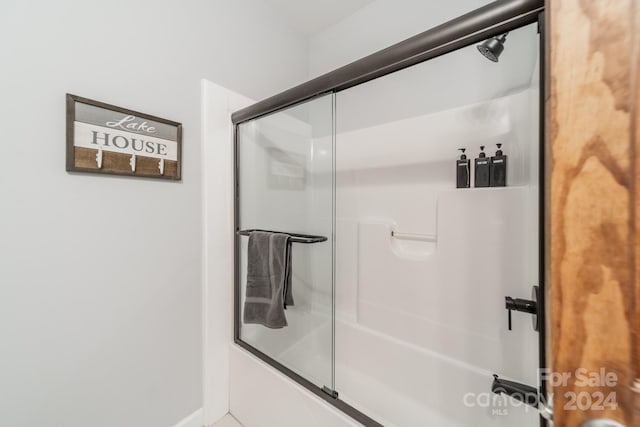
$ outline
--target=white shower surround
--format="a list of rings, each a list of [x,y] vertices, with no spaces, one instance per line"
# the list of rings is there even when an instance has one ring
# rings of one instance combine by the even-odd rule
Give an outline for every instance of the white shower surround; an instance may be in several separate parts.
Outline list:
[[[336,387],[342,399],[388,426],[409,427],[427,425],[464,426],[536,426],[539,418],[533,409],[510,405],[507,414],[496,416],[490,408],[467,408],[462,400],[467,393],[488,394],[493,372],[528,384],[537,385],[538,342],[529,317],[514,315],[514,331],[508,331],[504,295],[528,297],[534,284],[538,284],[538,85],[534,80],[531,87],[503,97],[435,113],[411,117],[353,131],[338,132],[336,140],[336,310]],[[502,142],[509,157],[508,188],[454,189],[456,148],[467,147],[470,159],[477,156],[479,145],[487,145],[490,156],[497,142]],[[391,230],[435,236],[436,243],[401,240],[391,237]],[[358,111],[339,109],[346,121]]]

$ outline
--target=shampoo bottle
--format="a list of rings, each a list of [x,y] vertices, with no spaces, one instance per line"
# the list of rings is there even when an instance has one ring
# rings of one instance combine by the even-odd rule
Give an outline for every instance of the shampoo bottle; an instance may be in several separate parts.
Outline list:
[[[490,160],[486,157],[486,153],[484,151],[485,146],[480,146],[481,151],[478,158],[475,159],[474,164],[475,174],[474,187],[489,187],[490,183]]]
[[[470,161],[465,154],[465,148],[458,149],[462,152],[460,158],[456,162],[456,178],[457,188],[470,188]]]
[[[503,187],[507,185],[507,156],[503,154],[503,152],[501,149],[502,144],[498,143],[497,145],[498,149],[496,152],[495,156],[491,157],[490,170],[490,183],[491,187]]]

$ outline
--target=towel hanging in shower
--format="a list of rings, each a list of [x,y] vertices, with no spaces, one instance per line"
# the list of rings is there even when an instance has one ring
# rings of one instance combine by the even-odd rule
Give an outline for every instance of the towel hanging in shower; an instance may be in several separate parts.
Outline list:
[[[246,295],[244,306],[243,323],[260,324],[270,328],[281,328],[288,325],[284,311],[288,305],[294,305],[291,287],[291,242],[288,234],[259,231],[250,232],[248,247]]]

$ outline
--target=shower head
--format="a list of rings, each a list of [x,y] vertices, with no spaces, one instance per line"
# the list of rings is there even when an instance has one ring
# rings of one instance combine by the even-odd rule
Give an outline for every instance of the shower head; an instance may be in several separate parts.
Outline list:
[[[488,59],[494,62],[498,62],[498,59],[504,49],[504,45],[508,32],[499,36],[493,37],[485,41],[477,46],[478,51],[484,56]]]

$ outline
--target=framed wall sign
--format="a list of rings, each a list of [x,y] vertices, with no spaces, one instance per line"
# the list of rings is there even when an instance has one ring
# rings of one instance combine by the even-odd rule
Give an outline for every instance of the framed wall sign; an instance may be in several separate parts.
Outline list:
[[[67,94],[67,113],[66,170],[99,173],[181,180],[182,127],[179,123],[69,94]]]

